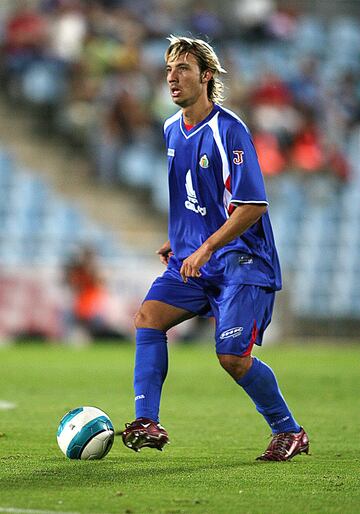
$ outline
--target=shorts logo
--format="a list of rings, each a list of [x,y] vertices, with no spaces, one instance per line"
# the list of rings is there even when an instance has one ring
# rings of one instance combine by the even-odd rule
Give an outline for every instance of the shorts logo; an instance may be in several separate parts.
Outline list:
[[[243,157],[244,151],[238,150],[233,151],[233,153],[235,156],[233,160],[233,162],[235,165],[239,165],[243,163]]]
[[[199,165],[203,168],[208,168],[210,163],[209,162],[208,158],[206,154],[205,154],[200,158]]]
[[[135,397],[135,401],[137,401],[141,399],[145,399],[145,395],[141,394]]]
[[[239,326],[241,327],[234,327],[225,331],[221,333],[220,338],[222,340],[227,338],[234,337],[232,338],[239,336],[243,331],[243,327]]]

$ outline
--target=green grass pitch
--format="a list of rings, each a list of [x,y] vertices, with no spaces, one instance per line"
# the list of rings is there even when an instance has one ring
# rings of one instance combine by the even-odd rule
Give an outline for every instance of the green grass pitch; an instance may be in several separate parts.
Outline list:
[[[0,411],[0,512],[131,514],[201,514],[233,514],[360,513],[360,403],[360,345],[348,346],[340,342],[335,346],[306,344],[302,346],[284,345],[256,350],[257,354],[274,368],[284,393],[296,417],[307,429],[311,442],[311,456],[302,455],[287,463],[262,463],[254,460],[268,445],[269,430],[245,394],[220,368],[211,345],[175,346],[170,347],[170,370],[164,389],[161,421],[170,433],[171,444],[162,452],[146,449],[137,454],[124,447],[120,437],[116,437],[113,449],[103,461],[69,461],[58,449],[56,439],[57,423],[67,410],[83,405],[95,405],[108,413],[117,429],[133,419],[132,390],[133,345],[101,345],[78,349],[61,346],[22,345],[0,349],[0,401],[14,402],[16,409]]]

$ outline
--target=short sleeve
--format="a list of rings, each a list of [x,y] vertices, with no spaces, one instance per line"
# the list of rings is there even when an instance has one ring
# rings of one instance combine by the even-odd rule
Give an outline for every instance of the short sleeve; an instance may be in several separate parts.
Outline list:
[[[250,135],[243,126],[234,126],[230,135],[227,147],[231,181],[231,194],[232,196],[231,203],[237,205],[243,203],[251,203],[268,204],[263,177],[259,164],[255,148]]]

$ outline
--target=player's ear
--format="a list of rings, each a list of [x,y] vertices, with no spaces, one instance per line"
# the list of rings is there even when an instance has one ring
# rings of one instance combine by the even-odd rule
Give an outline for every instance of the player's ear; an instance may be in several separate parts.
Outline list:
[[[203,72],[201,76],[201,82],[209,82],[211,80],[212,76],[212,72],[209,70],[207,70]]]

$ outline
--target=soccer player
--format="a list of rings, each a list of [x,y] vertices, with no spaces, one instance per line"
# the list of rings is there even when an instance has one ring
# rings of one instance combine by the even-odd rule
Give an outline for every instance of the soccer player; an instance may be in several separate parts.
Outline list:
[[[221,73],[226,73],[212,47],[203,40],[171,36],[165,56],[167,81],[173,102],[180,107],[179,111],[165,122],[164,131],[167,150],[170,194],[169,239],[158,251],[161,262],[168,267],[163,275],[154,281],[134,320],[137,330],[134,380],[136,419],[125,426],[122,436],[125,445],[138,452],[142,447],[162,449],[169,440],[167,432],[159,423],[159,409],[162,386],[167,375],[168,361],[166,330],[197,315],[213,315],[216,321],[216,351],[220,364],[249,396],[272,430],[272,439],[267,449],[257,459],[269,461],[285,461],[303,452],[308,453],[309,445],[307,434],[294,418],[281,393],[272,368],[250,354],[254,344],[261,345],[264,331],[271,321],[275,292],[281,288],[281,274],[268,213],[265,189],[255,150],[247,127],[235,114],[221,106],[223,85],[219,78]]]

